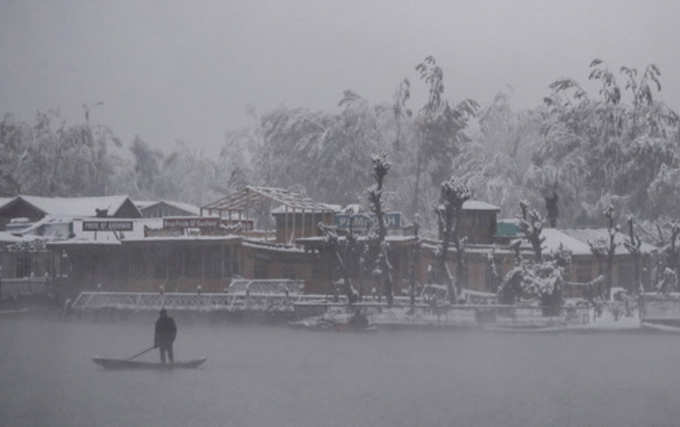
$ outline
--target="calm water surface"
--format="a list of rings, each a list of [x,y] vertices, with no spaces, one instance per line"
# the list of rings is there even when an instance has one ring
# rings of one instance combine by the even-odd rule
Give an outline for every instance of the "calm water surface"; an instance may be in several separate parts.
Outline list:
[[[278,327],[198,324],[179,321],[180,332],[176,344],[176,359],[208,356],[204,369],[170,372],[101,370],[90,361],[91,356],[127,357],[152,344],[152,322],[91,322],[4,316],[0,320],[0,424],[11,426],[465,426],[680,426],[680,339],[674,335],[610,334],[515,335],[466,332],[429,332],[417,331],[379,332],[371,335],[307,332]],[[156,360],[156,352],[146,360]]]

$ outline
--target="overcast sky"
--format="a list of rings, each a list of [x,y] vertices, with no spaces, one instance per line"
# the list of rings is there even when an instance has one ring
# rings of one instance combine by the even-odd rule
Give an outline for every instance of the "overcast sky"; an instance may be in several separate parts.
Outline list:
[[[487,103],[497,91],[511,84],[516,105],[526,107],[540,102],[550,81],[563,75],[586,81],[588,62],[599,56],[616,69],[623,64],[642,68],[651,61],[662,67],[663,97],[674,109],[680,107],[680,60],[677,54],[680,1],[516,1],[420,1],[392,0],[376,1],[276,0],[156,1],[0,0],[0,113],[10,112],[23,119],[30,119],[36,111],[58,108],[67,120],[81,120],[83,103],[104,102],[92,112],[95,121],[108,124],[128,143],[136,133],[156,146],[169,146],[178,138],[212,151],[222,144],[225,130],[244,125],[248,120],[245,107],[252,104],[259,112],[282,104],[333,110],[344,89],[351,89],[372,101],[389,101],[400,78],[409,77],[415,82],[414,65],[432,53],[444,69],[448,96],[454,100],[467,96]]]

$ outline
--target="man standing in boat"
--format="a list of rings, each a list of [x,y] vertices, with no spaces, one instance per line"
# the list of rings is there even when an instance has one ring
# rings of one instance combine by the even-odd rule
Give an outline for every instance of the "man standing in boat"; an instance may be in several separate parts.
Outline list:
[[[160,312],[159,317],[155,324],[154,346],[160,350],[161,363],[166,363],[166,353],[171,364],[174,362],[173,349],[173,343],[176,337],[177,329],[174,319],[168,316],[166,309],[161,309]]]

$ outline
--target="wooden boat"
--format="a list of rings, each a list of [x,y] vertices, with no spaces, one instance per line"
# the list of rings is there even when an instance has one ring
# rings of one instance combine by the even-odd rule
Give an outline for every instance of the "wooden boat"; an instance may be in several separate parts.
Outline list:
[[[326,320],[322,321],[312,321],[302,320],[304,321],[289,322],[288,324],[291,328],[318,331],[337,332],[360,333],[368,333],[377,332],[377,327],[374,325],[370,325],[363,327],[359,327],[346,323],[331,322]]]
[[[124,359],[104,358],[94,357],[92,359],[94,363],[106,369],[150,369],[154,370],[177,369],[190,369],[199,367],[206,362],[207,358],[203,358],[184,361],[176,361],[173,363],[166,363],[130,360]]]
[[[676,325],[671,325],[660,323],[646,322],[642,322],[642,326],[644,329],[658,331],[676,333],[680,333],[680,327]]]
[[[559,332],[573,330],[578,330],[574,328],[570,328],[562,326],[539,327],[525,326],[501,326],[490,325],[482,327],[484,330],[490,332],[515,333],[544,333]]]

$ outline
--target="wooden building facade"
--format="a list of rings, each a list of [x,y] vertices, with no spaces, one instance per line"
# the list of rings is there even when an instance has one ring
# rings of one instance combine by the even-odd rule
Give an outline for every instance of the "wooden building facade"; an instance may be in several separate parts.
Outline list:
[[[144,232],[109,232],[110,238],[76,238],[48,242],[52,254],[51,273],[65,294],[71,295],[84,289],[143,291],[222,292],[233,278],[304,280],[306,293],[325,294],[337,292],[333,285],[341,278],[335,254],[330,252],[319,228],[319,223],[336,226],[336,206],[311,201],[302,195],[282,189],[249,186],[229,196],[202,207],[200,213],[205,216],[169,217],[155,221],[163,227],[154,229],[144,226]],[[494,293],[501,278],[516,265],[516,257],[508,242],[521,236],[504,235],[499,238],[498,207],[479,201],[468,201],[464,206],[460,234],[467,237],[465,249],[465,286],[469,289]],[[592,255],[587,241],[597,233],[544,228],[545,253],[565,249],[572,253],[572,262],[566,270],[566,281],[583,283],[590,281],[605,271],[602,260]],[[390,261],[393,267],[394,295],[408,295],[410,283],[410,269],[417,241],[413,236],[392,234],[386,236]],[[431,280],[431,267],[437,269],[440,242],[436,240],[420,240],[420,256],[414,266],[417,283],[424,284]],[[633,258],[625,252],[618,252],[615,259],[614,282],[620,286],[633,288]],[[359,292],[365,295],[383,292],[380,280],[367,271],[361,273]],[[264,215],[274,220],[275,232],[269,233],[255,229],[257,215]],[[651,281],[649,247],[643,247],[643,282],[648,285]],[[123,200],[117,208],[109,212],[115,215],[134,215]],[[447,255],[448,268],[455,274],[456,262],[455,248],[450,248]],[[529,259],[532,255],[530,246],[525,241],[520,249],[521,256]],[[264,213],[248,214],[254,208],[261,209],[278,205]],[[498,276],[492,274],[492,259]],[[14,208],[29,207],[20,203]]]

